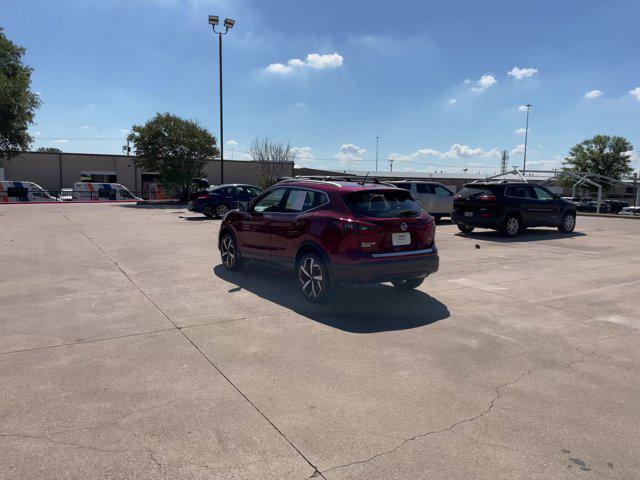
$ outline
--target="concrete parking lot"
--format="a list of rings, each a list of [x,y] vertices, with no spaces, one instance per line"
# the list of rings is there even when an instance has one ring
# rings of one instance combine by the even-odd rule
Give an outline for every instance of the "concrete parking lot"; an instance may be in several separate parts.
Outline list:
[[[312,306],[296,296],[292,277],[253,265],[232,274],[220,268],[216,240],[219,223],[174,207],[143,208],[130,205],[66,205],[0,206],[0,479],[272,479],[476,479],[640,479],[640,299],[640,221],[580,216],[576,233],[566,237],[550,229],[534,230],[513,241],[487,231],[465,237],[445,221],[437,230],[442,269],[416,291],[402,294],[389,285],[342,288],[332,305]]]

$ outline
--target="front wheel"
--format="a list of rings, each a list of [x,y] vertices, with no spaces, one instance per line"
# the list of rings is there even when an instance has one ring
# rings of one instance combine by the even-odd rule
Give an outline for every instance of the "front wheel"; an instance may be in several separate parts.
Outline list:
[[[299,261],[297,267],[297,273],[300,291],[306,300],[313,303],[321,303],[327,300],[331,292],[331,285],[326,267],[322,259],[314,253],[307,253]]]
[[[228,270],[238,270],[242,267],[244,263],[237,246],[234,236],[229,233],[227,233],[222,237],[220,247],[221,257],[224,267]]]
[[[562,233],[572,233],[575,228],[576,218],[573,213],[565,213],[562,218],[560,223],[557,229]]]
[[[474,228],[474,227],[461,224],[457,224],[458,228],[462,233],[467,234],[473,232]]]
[[[229,210],[227,206],[223,204],[216,206],[215,213],[217,218],[224,218],[224,217]]]
[[[424,278],[414,278],[410,279],[395,281],[391,282],[396,289],[403,290],[411,290],[417,288],[424,282]]]

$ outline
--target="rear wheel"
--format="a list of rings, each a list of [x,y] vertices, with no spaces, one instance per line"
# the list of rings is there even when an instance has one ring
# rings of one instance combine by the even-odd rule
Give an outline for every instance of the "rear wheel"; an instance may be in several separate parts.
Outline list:
[[[215,213],[217,218],[223,218],[229,210],[227,206],[223,204],[216,206],[216,208]]]
[[[329,297],[331,290],[327,269],[322,259],[316,253],[307,253],[299,261],[297,267],[297,273],[300,291],[306,300],[313,303],[322,303]]]
[[[411,290],[416,288],[420,286],[424,282],[424,278],[414,278],[410,279],[395,281],[391,282],[396,289],[403,290]]]
[[[237,246],[234,236],[230,233],[227,233],[222,236],[220,247],[221,257],[224,267],[228,270],[238,270],[242,267],[244,263]]]
[[[474,228],[474,227],[461,224],[457,224],[458,228],[462,233],[467,234],[473,232]]]
[[[517,236],[520,231],[522,227],[520,219],[517,215],[509,215],[505,220],[502,226],[502,232],[504,236],[509,237],[513,237]]]
[[[558,227],[558,230],[563,233],[570,233],[574,231],[576,220],[576,216],[572,213],[565,213],[562,218],[560,223]]]

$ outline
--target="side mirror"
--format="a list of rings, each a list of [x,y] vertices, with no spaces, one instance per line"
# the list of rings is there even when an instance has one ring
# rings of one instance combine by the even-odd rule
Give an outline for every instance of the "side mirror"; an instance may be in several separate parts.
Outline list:
[[[237,209],[241,211],[248,211],[248,202],[238,201],[237,204]]]

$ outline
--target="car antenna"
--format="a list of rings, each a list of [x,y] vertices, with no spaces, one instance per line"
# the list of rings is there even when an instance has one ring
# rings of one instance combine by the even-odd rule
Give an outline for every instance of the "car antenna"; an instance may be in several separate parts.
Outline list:
[[[363,187],[369,174],[369,172],[367,172],[362,181],[362,182]]]

